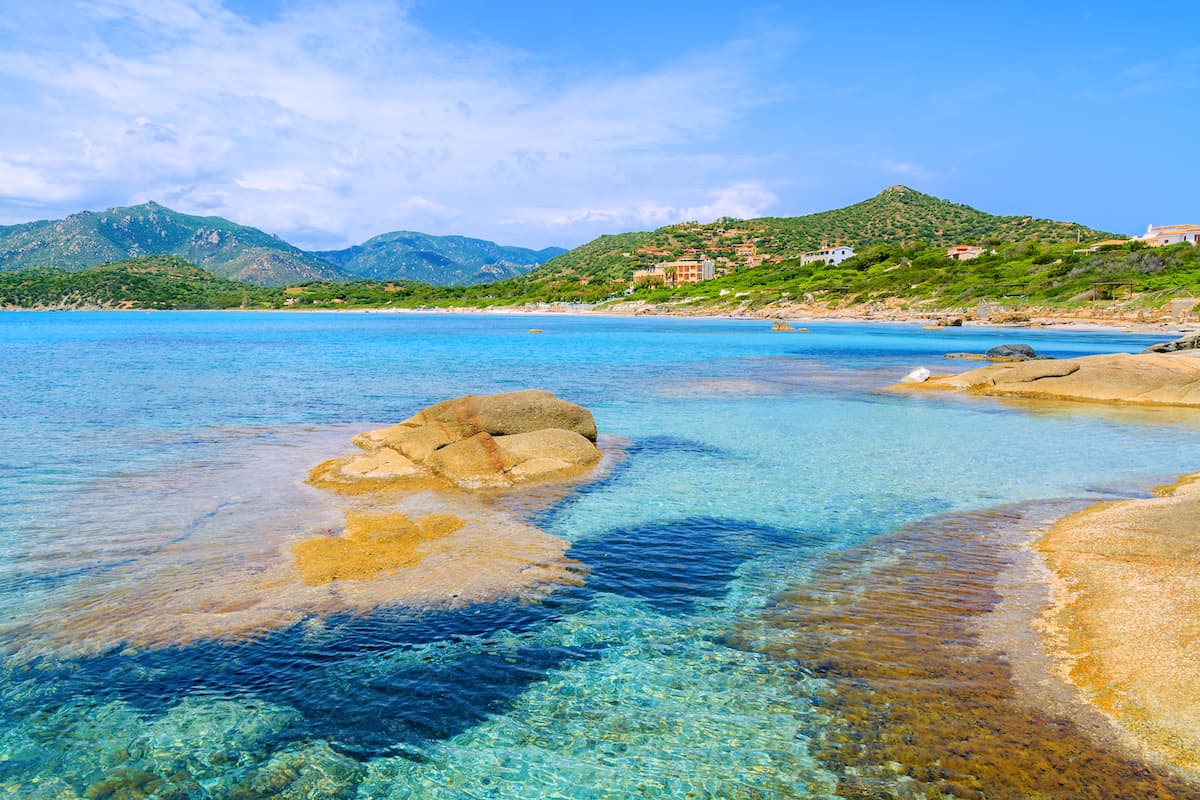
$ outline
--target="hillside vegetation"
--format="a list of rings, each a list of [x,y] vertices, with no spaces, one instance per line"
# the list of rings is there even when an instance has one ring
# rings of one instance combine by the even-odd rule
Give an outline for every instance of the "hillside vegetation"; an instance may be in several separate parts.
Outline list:
[[[58,269],[32,269],[0,274],[0,307],[59,309],[81,308],[150,309],[230,308],[246,305],[261,308],[273,307],[275,298],[271,290],[221,278],[203,270],[176,256],[159,255],[121,261],[73,273]]]
[[[869,199],[844,208],[796,217],[773,217],[745,220],[722,219],[709,224],[683,223],[648,232],[603,236],[553,259],[530,274],[532,282],[552,285],[631,278],[634,270],[698,250],[714,260],[727,258],[730,270],[789,261],[824,246],[846,244],[857,250],[877,244],[908,246],[919,244],[938,247],[967,243],[997,244],[1033,240],[1045,243],[1075,243],[1110,238],[1114,235],[1078,224],[1021,216],[997,216],[900,186],[894,186]]]
[[[484,284],[445,286],[410,280],[309,280],[286,287],[262,288],[224,280],[176,258],[132,259],[78,273],[40,269],[0,275],[0,302],[9,307],[288,308],[403,308],[469,306],[483,307],[562,302],[612,307],[621,304],[683,312],[768,313],[808,305],[815,309],[862,309],[878,304],[920,312],[992,305],[1008,307],[1037,306],[1065,309],[1162,309],[1171,299],[1200,296],[1200,248],[1184,244],[1150,250],[1132,240],[1089,251],[1079,245],[1112,235],[1074,224],[1020,217],[998,217],[895,186],[874,198],[846,208],[807,217],[716,222],[710,225],[677,225],[651,232],[606,236],[557,257],[528,274]],[[717,279],[671,289],[631,283],[632,269],[691,250],[713,257],[730,252]],[[480,240],[405,233],[377,237],[370,246],[340,252],[343,263],[368,272],[377,251],[394,245],[422,254],[432,244],[461,248],[458,259],[488,260],[503,250]],[[859,253],[840,265],[802,264],[800,255],[823,241],[851,242]],[[947,244],[983,244],[984,256],[959,262],[946,256]]]

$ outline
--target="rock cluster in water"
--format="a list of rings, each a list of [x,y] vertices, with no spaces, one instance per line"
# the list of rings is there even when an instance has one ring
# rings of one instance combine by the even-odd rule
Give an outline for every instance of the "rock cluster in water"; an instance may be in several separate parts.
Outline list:
[[[351,441],[365,452],[324,462],[312,471],[309,482],[319,487],[353,491],[371,490],[383,486],[438,488],[453,486],[470,489],[505,488],[529,481],[574,477],[600,460],[595,422],[589,410],[558,398],[550,393],[533,389],[492,395],[468,395],[433,405],[397,425],[362,433]]]
[[[1059,360],[1034,360],[990,365],[956,375],[936,376],[919,383],[901,384],[895,388],[914,389],[939,389],[984,395],[1151,405],[1200,406],[1200,350],[1193,349],[1167,353],[1107,354]]]
[[[390,495],[393,491],[484,490],[484,495],[520,484],[574,478],[600,461],[595,421],[589,410],[538,389],[488,395],[468,395],[432,405],[397,425],[362,433],[352,439],[362,452],[326,461],[311,471],[309,483],[345,493]],[[306,585],[319,586],[335,581],[366,580],[403,573],[422,577],[423,584],[444,584],[445,594],[457,597],[474,578],[462,574],[464,568],[478,574],[478,558],[485,554],[498,563],[508,563],[514,583],[545,577],[517,555],[517,541],[540,547],[541,555],[534,560],[545,565],[561,560],[567,545],[538,531],[519,531],[506,541],[502,515],[494,510],[485,531],[477,518],[469,521],[450,513],[403,514],[393,507],[377,507],[371,511],[347,511],[345,530],[338,536],[323,535],[298,542],[291,548],[294,561]],[[459,508],[447,498],[443,505],[446,511]]]
[[[1144,350],[1143,353],[1166,353],[1179,351],[1200,349],[1200,332],[1186,335],[1175,340],[1168,342],[1152,345]]]
[[[984,360],[995,362],[1007,362],[1037,360],[1048,360],[1052,357],[1040,355],[1028,344],[1011,344],[1007,343],[990,348],[984,354],[970,353],[946,353],[945,358]]]

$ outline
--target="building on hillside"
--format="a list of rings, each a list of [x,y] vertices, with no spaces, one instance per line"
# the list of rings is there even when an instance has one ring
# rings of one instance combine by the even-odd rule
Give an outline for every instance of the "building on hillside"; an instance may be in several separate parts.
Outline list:
[[[1094,253],[1105,247],[1125,245],[1131,240],[1123,239],[1108,239],[1093,243],[1085,247],[1073,250],[1073,253]]]
[[[972,260],[981,256],[984,252],[983,247],[968,245],[958,245],[948,248],[946,254],[948,258],[961,261]]]
[[[830,265],[836,265],[849,258],[855,255],[853,249],[847,246],[836,246],[802,254],[801,265],[816,262],[823,262]]]
[[[632,279],[635,284],[665,284],[665,273],[660,269],[654,266],[654,268],[634,270]]]
[[[713,261],[705,257],[697,256],[660,263],[649,269],[635,270],[633,276],[634,282],[646,284],[661,283],[670,289],[685,284],[692,284],[711,279],[715,276],[715,266]]]
[[[1146,232],[1141,236],[1134,239],[1142,242],[1149,247],[1157,247],[1186,242],[1193,245],[1200,244],[1200,225],[1193,225],[1183,224],[1177,225],[1158,226],[1148,225]]]

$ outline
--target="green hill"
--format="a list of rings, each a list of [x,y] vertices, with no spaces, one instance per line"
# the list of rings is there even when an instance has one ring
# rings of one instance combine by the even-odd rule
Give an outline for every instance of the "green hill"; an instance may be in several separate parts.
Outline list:
[[[182,214],[152,202],[136,206],[112,208],[102,212],[80,212],[61,220],[33,222],[0,228],[0,270],[19,270],[33,267],[62,269],[71,273],[124,259],[157,254],[178,256],[219,276],[261,285],[275,286],[314,280],[337,281],[348,277],[332,265],[258,229],[237,224],[219,217],[205,217]]]
[[[437,285],[463,285],[489,282],[522,275],[551,258],[567,251],[560,248],[547,248],[537,251],[525,248],[498,245],[494,242],[460,236],[433,236],[416,232],[398,231],[374,237],[361,245],[338,251],[318,251],[314,255],[357,277],[378,280],[414,280]]]
[[[939,247],[967,243],[1000,243],[1036,240],[1049,244],[1107,239],[1113,235],[1078,224],[1021,216],[999,216],[927,195],[903,186],[892,186],[869,199],[844,208],[796,217],[770,217],[747,220],[723,219],[709,224],[683,223],[648,232],[603,236],[555,258],[531,273],[529,279],[537,283],[629,279],[634,269],[698,250],[731,271],[798,258],[804,253],[827,245],[844,244],[860,249],[877,244],[904,246],[920,243]]]
[[[258,307],[278,304],[283,296],[277,291],[221,278],[203,270],[176,256],[158,255],[122,261],[75,272],[52,268],[38,268],[0,273],[0,308],[75,308],[160,309]]]

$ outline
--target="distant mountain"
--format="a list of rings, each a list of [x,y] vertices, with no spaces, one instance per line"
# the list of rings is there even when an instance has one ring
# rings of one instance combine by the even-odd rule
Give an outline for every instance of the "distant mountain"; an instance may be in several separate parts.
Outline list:
[[[149,255],[176,255],[220,277],[266,286],[276,286],[309,281],[342,281],[350,278],[334,266],[256,228],[239,225],[222,218],[186,215],[151,202],[136,206],[112,208],[102,212],[80,212],[61,220],[33,222],[0,228],[0,270],[8,271],[34,267],[58,268],[73,272],[102,264]]]
[[[752,266],[755,261],[785,261],[827,245],[846,244],[858,249],[874,244],[906,245],[921,242],[937,247],[957,244],[1035,240],[1049,243],[1093,241],[1114,235],[1078,224],[1021,216],[997,216],[897,185],[867,200],[843,208],[796,217],[772,217],[744,220],[725,218],[709,224],[685,223],[665,227],[654,231],[602,236],[555,258],[530,273],[528,280],[541,283],[562,280],[630,278],[633,269],[682,255],[689,250],[702,252],[714,259],[725,257],[733,270]]]
[[[494,242],[460,236],[434,236],[410,231],[398,231],[377,236],[360,245],[338,251],[319,251],[312,254],[358,278],[381,280],[414,280],[437,285],[461,285],[485,283],[525,274],[535,267],[567,251],[554,247],[537,250],[499,245]]]
[[[180,213],[153,202],[135,206],[112,208],[102,212],[83,211],[61,220],[46,220],[0,227],[0,272],[36,268],[54,268],[75,272],[103,264],[150,255],[176,255],[220,277],[265,286],[280,286],[314,281],[341,282],[362,278],[385,280],[417,280],[436,285],[459,285],[484,283],[525,274],[534,267],[565,251],[560,248],[533,250],[458,236],[432,236],[411,232],[396,232],[378,236],[361,245],[344,250],[310,253],[265,232],[218,217],[203,217]]]

